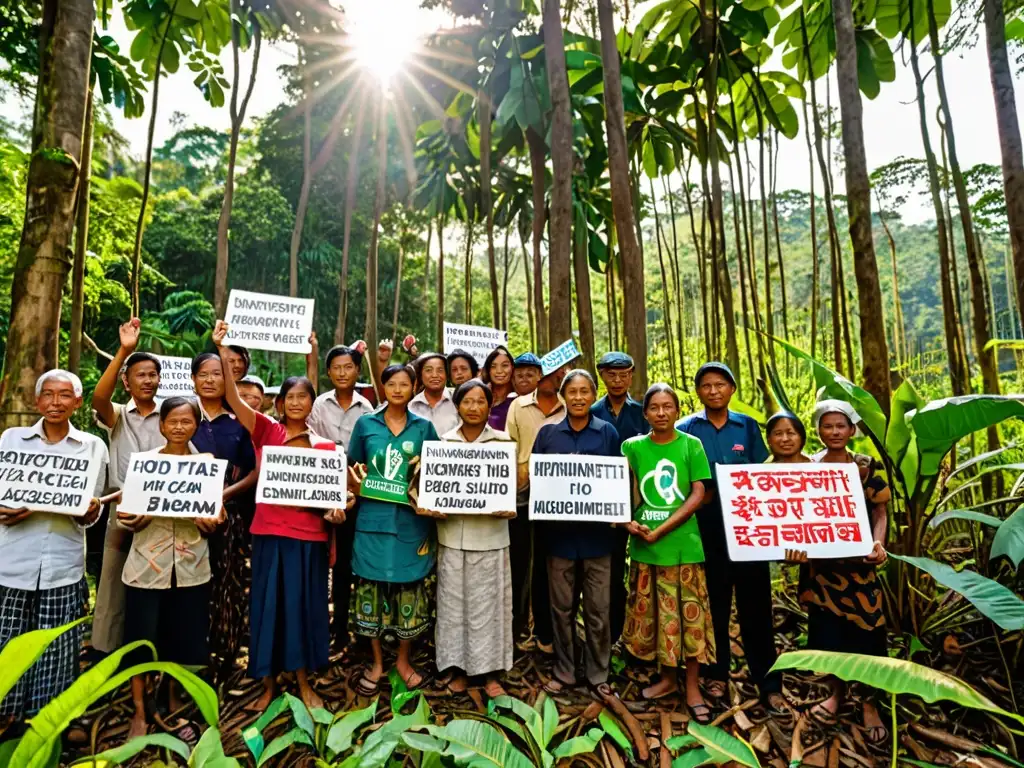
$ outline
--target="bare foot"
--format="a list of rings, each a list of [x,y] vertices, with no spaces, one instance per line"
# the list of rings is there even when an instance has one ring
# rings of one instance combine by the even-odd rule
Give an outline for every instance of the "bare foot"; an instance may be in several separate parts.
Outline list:
[[[455,675],[448,683],[446,687],[453,693],[458,694],[464,693],[468,687],[468,681],[465,675]]]
[[[500,683],[496,678],[488,678],[485,683],[484,687],[484,691],[487,696],[492,699],[501,696],[506,695],[506,692]]]
[[[307,709],[311,710],[324,707],[323,699],[310,687],[306,687],[300,691],[301,698]]]
[[[719,699],[724,698],[728,692],[728,686],[725,681],[715,680],[711,680],[706,685],[706,689],[708,693],[712,698]]]
[[[148,725],[146,719],[145,710],[134,713],[127,737],[127,742],[135,738],[145,736],[148,730]]]
[[[643,699],[648,700],[660,699],[673,694],[678,690],[678,682],[666,676],[654,684],[642,690],[641,695]]]
[[[276,688],[273,683],[269,684],[264,683],[264,689],[262,694],[256,701],[246,706],[245,710],[250,712],[261,713],[267,709],[275,696]]]
[[[425,678],[407,661],[398,660],[396,663],[396,669],[400,677],[410,691],[415,690],[422,686]]]

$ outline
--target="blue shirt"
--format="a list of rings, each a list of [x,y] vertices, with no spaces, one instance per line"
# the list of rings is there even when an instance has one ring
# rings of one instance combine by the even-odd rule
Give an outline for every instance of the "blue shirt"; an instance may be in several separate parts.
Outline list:
[[[651,430],[644,415],[642,404],[628,395],[617,417],[614,413],[611,403],[607,395],[596,402],[591,409],[591,413],[599,419],[607,422],[614,426],[622,443],[635,436],[645,435]]]
[[[199,453],[209,453],[220,459],[227,460],[229,464],[226,477],[226,484],[230,485],[246,477],[256,466],[256,458],[251,436],[238,420],[228,413],[222,413],[211,420],[205,417],[201,420],[191,442]]]
[[[534,454],[571,454],[616,457],[621,456],[621,440],[614,426],[592,415],[584,430],[577,431],[572,428],[567,417],[560,422],[542,426],[538,433],[533,450]],[[610,555],[615,548],[614,530],[610,524],[596,522],[575,523],[563,521],[545,521],[538,524],[547,543],[547,551],[549,555],[572,560],[595,558]]]
[[[729,410],[726,423],[719,429],[707,417],[706,412],[702,410],[677,421],[676,428],[680,431],[698,438],[702,443],[712,471],[711,487],[714,487],[716,464],[746,464],[763,463],[769,455],[758,424],[754,419],[746,415]]]

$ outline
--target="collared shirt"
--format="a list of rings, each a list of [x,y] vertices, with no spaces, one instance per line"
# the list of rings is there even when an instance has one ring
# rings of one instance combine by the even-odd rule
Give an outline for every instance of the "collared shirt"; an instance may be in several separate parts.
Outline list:
[[[408,411],[432,423],[438,435],[445,434],[460,425],[461,421],[456,407],[452,399],[450,390],[445,389],[436,405],[431,406],[427,400],[425,391],[419,393],[409,402]]]
[[[113,426],[109,427],[98,421],[99,425],[108,435],[110,461],[108,470],[109,482],[108,487],[115,489],[122,489],[131,454],[150,451],[161,447],[167,443],[159,429],[160,422],[159,415],[161,399],[154,399],[154,410],[145,416],[140,413],[133,399],[126,404],[111,403],[114,412]]]
[[[307,421],[309,427],[313,433],[341,445],[347,450],[354,427],[360,417],[374,410],[373,405],[363,396],[354,390],[349,408],[343,408],[338,401],[336,391],[333,389],[320,395],[314,402],[311,413]]]
[[[611,424],[591,415],[588,423],[580,432],[573,429],[567,416],[560,422],[541,426],[533,448],[534,454],[569,454],[616,457],[621,456],[621,441],[615,429]],[[546,521],[541,524],[549,555],[574,560],[602,557],[612,553],[616,545],[616,538],[613,527],[609,524],[597,522],[584,522]]]
[[[617,416],[615,413],[608,395],[601,398],[590,408],[593,415],[602,420],[612,424],[623,442],[633,437],[646,434],[651,430],[644,414],[642,404],[628,395]]]
[[[0,526],[0,586],[25,590],[52,589],[77,583],[84,577],[85,527],[75,517],[51,513],[36,512],[13,526]],[[0,437],[0,450],[30,451],[68,456],[85,456],[94,461],[102,462],[92,494],[97,497],[101,495],[106,482],[104,475],[108,461],[108,449],[98,437],[83,432],[69,424],[68,434],[58,443],[47,442],[41,418],[33,427],[15,427],[5,430]]]
[[[171,589],[173,576],[178,587],[198,586],[211,580],[209,544],[191,518],[151,517],[148,525],[133,534],[131,547],[122,572],[122,580],[125,585],[143,589]],[[163,448],[145,452],[145,455],[160,455]],[[190,453],[199,453],[190,444]]]
[[[222,412],[212,419],[202,410],[202,419],[191,442],[196,452],[212,454],[216,458],[229,461],[225,480],[227,486],[236,483],[250,474],[257,464],[251,436],[231,412]]]
[[[528,464],[539,431],[544,425],[557,423],[565,420],[565,403],[559,395],[558,403],[550,414],[546,414],[537,402],[537,390],[529,394],[517,397],[510,406],[506,423],[506,430],[513,441],[517,443],[517,463],[521,466]],[[528,482],[518,489],[522,490],[528,486]]]
[[[508,520],[484,514],[456,514],[437,521],[438,540],[441,545],[453,549],[472,551],[488,551],[502,549],[509,546]],[[486,425],[481,433],[474,442],[479,443],[498,441],[510,442],[508,434]],[[467,442],[461,427],[444,434],[441,440],[455,442]]]
[[[715,481],[715,467],[719,464],[735,464],[762,463],[768,458],[769,454],[756,421],[749,416],[729,410],[726,423],[719,429],[708,419],[705,409],[681,419],[675,427],[683,433],[692,435],[700,440],[704,448],[712,474],[709,484],[713,489]]]

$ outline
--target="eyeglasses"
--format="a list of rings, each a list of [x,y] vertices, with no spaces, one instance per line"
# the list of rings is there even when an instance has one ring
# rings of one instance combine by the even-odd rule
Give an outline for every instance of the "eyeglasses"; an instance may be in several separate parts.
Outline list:
[[[604,371],[602,377],[605,379],[613,381],[626,381],[632,374],[632,370],[619,370],[617,371]]]
[[[207,373],[206,372],[197,374],[195,378],[199,381],[207,381],[217,379],[223,379],[223,373],[218,371],[219,372]]]

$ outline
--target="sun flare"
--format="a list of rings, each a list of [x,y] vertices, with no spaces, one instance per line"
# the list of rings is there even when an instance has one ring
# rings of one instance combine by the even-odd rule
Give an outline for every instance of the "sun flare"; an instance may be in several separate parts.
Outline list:
[[[346,4],[346,24],[354,59],[365,70],[378,80],[383,87],[388,87],[420,45],[422,30],[421,20],[417,12],[418,0],[358,0]]]

